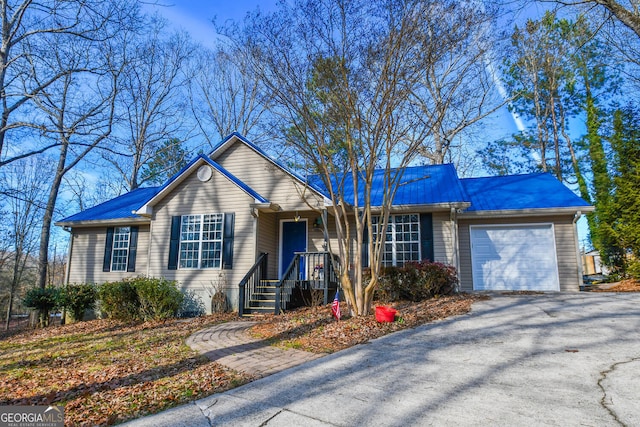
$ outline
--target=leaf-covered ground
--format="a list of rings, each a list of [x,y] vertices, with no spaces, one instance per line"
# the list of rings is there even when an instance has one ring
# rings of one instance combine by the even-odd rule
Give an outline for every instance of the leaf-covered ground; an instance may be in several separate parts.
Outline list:
[[[628,279],[620,282],[612,286],[601,286],[592,290],[594,292],[640,292],[640,281],[632,279]]]
[[[109,320],[97,320],[27,332],[0,340],[0,405],[56,404],[65,406],[65,420],[67,425],[108,425],[155,412],[243,384],[248,379],[197,354],[184,344],[186,338],[197,330],[219,322],[237,318],[231,314],[211,316],[185,321],[153,322],[131,325]]]
[[[238,386],[251,379],[200,356],[185,345],[185,339],[194,332],[217,323],[237,319],[237,313],[195,319],[129,324],[107,320],[98,320],[25,332],[0,338],[0,405],[55,404],[65,406],[65,420],[67,425],[109,425],[156,412]],[[345,318],[338,322],[331,317],[330,306],[298,309],[279,316],[263,316],[254,328],[254,334],[271,339],[274,345],[318,352],[334,352],[398,330],[468,312],[473,301],[487,297],[476,295],[459,295],[415,303],[398,303],[390,304],[399,311],[395,323],[377,323],[374,316]]]
[[[285,348],[295,348],[318,353],[332,353],[389,333],[421,324],[469,312],[472,302],[489,297],[482,295],[473,295],[462,294],[432,299],[417,303],[403,302],[387,304],[398,311],[395,322],[391,323],[378,323],[373,315],[362,317],[343,317],[338,321],[331,317],[329,306],[310,308],[303,308],[276,316],[271,315],[260,318],[260,322],[252,328],[253,335],[260,338],[273,340],[274,345]],[[341,303],[342,311],[346,311],[346,303]]]

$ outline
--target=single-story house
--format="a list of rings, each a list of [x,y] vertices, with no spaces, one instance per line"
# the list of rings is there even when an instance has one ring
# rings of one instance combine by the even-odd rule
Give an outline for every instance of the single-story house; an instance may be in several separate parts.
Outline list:
[[[325,253],[325,239],[335,238],[333,221],[327,220],[328,237],[321,222],[331,203],[321,183],[297,175],[241,135],[233,133],[217,145],[209,155],[199,155],[162,186],[138,189],[56,222],[71,233],[66,281],[70,283],[115,281],[128,276],[145,275],[175,280],[207,301],[215,284],[225,287],[231,305],[237,309],[244,298],[239,292],[239,285],[261,261],[260,279],[279,280],[288,272],[297,253]],[[402,265],[405,261],[429,259],[457,267],[461,291],[506,290],[578,291],[582,276],[576,222],[579,216],[594,209],[548,173],[460,179],[452,164],[408,167],[395,197],[384,261],[388,265]],[[318,259],[309,258],[298,277],[309,278],[324,267]]]

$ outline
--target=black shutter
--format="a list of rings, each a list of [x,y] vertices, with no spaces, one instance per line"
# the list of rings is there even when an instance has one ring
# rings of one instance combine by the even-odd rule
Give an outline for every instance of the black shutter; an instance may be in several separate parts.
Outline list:
[[[114,227],[108,227],[107,229],[106,236],[104,256],[103,263],[103,271],[108,273],[111,269],[111,262],[113,243]]]
[[[369,265],[369,237],[368,230],[366,224],[363,224],[363,229],[364,227],[363,233],[361,253],[361,257],[362,267],[368,267]]]
[[[179,249],[180,238],[181,222],[181,216],[173,216],[171,223],[171,231],[170,238],[169,251],[168,270],[175,270],[177,269]]]
[[[421,253],[422,259],[432,261],[434,260],[433,228],[432,217],[432,213],[421,213],[420,216],[420,229]]]
[[[224,216],[223,241],[222,262],[222,269],[232,269],[233,261],[234,228],[234,213],[225,213]]]
[[[136,260],[137,248],[138,233],[139,227],[137,226],[130,227],[129,244],[129,248],[127,266],[127,272],[135,272],[135,264]]]

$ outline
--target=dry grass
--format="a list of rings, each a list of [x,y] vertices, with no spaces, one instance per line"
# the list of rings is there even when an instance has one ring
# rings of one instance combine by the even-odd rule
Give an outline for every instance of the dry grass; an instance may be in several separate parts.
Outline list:
[[[196,331],[224,321],[238,320],[233,313],[186,320],[129,324],[108,320],[97,320],[24,332],[0,338],[0,405],[64,405],[66,425],[109,425],[156,412],[238,386],[251,379],[209,360],[185,346],[185,339]],[[468,312],[475,300],[487,298],[479,295],[459,295],[428,300],[420,303],[393,303],[399,314],[394,323],[377,323],[373,315],[335,320],[331,317],[330,306],[298,309],[279,316],[263,316],[253,330],[255,334],[271,340],[274,345],[317,352],[334,352],[398,330]]]
[[[247,381],[245,377],[208,360],[185,345],[185,339],[197,330],[236,317],[230,314],[221,316],[209,316],[187,321],[150,322],[132,325],[108,320],[98,320],[25,332],[0,340],[0,405],[64,405],[66,425],[107,425],[161,411],[170,407],[234,387]]]

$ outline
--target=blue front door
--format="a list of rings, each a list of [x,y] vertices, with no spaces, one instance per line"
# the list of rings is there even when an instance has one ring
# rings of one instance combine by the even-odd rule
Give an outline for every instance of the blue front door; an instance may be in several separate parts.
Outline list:
[[[286,270],[294,257],[294,252],[303,252],[307,250],[307,226],[306,221],[286,221],[282,223],[281,245],[280,276],[286,272]],[[302,275],[305,270],[304,265],[304,260],[301,260],[300,271]],[[303,279],[305,277],[299,277]]]

